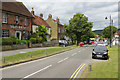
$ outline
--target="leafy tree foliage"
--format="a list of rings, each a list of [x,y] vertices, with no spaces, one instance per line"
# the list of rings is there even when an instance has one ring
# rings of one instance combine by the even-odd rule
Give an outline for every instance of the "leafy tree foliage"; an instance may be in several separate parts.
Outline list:
[[[111,33],[110,30],[110,26],[109,26],[105,28],[104,28],[103,32],[103,36],[106,38],[110,38],[111,35],[109,34]],[[117,30],[118,29],[114,26],[111,26],[111,28],[113,32],[112,33],[112,37],[113,35]]]
[[[38,39],[37,40],[37,42],[46,41],[47,39],[46,38],[47,30],[45,26],[42,25],[40,26],[36,29],[36,33],[34,33],[29,37],[34,38]]]
[[[74,17],[69,20],[69,25],[64,25],[65,27],[66,32],[68,36],[72,39],[77,41],[77,46],[79,42],[82,41],[89,39],[91,35],[89,34],[91,34],[91,30],[93,26],[93,23],[92,22],[88,22],[88,17],[87,17],[83,14],[77,13],[77,14],[73,16]]]

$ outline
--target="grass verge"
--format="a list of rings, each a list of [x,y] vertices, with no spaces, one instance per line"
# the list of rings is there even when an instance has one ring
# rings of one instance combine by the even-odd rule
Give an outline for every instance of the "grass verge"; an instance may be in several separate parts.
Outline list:
[[[2,65],[3,67],[9,65],[15,64],[18,63],[32,60],[37,59],[48,56],[59,53],[65,51],[70,50],[76,47],[56,47],[58,48],[53,48],[41,50],[33,51],[25,53],[13,55],[4,57],[3,58],[5,58],[5,64],[2,58],[2,61],[3,61]]]
[[[112,46],[112,48],[108,47],[108,48],[110,52],[109,53],[109,57],[110,57],[108,61],[98,62],[90,63],[92,66],[92,70],[90,73],[88,70],[88,66],[87,66],[80,77],[81,78],[118,78],[118,46]]]

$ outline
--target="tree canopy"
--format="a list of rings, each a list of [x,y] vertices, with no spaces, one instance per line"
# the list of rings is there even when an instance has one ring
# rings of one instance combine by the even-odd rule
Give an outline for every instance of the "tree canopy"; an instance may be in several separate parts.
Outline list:
[[[108,38],[110,38],[111,34],[110,36],[110,26],[108,26],[104,28],[103,33],[103,37]],[[118,29],[114,26],[111,26],[112,32],[112,37],[113,35],[117,30]]]
[[[77,13],[77,14],[73,16],[74,17],[69,20],[69,25],[64,25],[67,35],[72,39],[72,37],[74,41],[75,39],[77,42],[77,46],[79,42],[81,41],[88,40],[90,38],[92,31],[91,33],[92,26],[93,28],[93,23],[92,22],[88,22],[88,17],[87,17],[83,14]]]

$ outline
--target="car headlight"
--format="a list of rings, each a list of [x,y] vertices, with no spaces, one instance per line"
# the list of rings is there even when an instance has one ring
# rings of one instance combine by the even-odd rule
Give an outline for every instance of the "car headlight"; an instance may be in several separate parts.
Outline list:
[[[107,52],[103,53],[106,54],[107,54]]]
[[[96,54],[94,51],[92,53]]]

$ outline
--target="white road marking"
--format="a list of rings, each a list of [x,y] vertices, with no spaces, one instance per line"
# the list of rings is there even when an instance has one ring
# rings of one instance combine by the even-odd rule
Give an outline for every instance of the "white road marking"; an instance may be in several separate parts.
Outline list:
[[[82,51],[77,51],[80,52]]]
[[[37,71],[33,73],[28,75],[21,79],[19,80],[22,80],[31,76],[44,70],[47,69],[53,65],[50,65],[46,67]]]
[[[67,57],[57,62],[58,63],[60,63],[68,59],[70,57]]]
[[[71,55],[73,56],[78,53],[74,53],[74,54]]]

